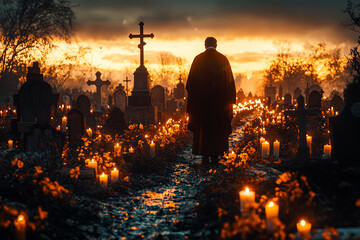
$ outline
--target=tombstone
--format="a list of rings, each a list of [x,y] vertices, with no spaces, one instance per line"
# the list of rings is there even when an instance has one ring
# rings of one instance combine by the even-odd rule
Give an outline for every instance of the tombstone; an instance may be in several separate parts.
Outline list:
[[[157,85],[152,88],[151,93],[154,105],[157,106],[159,112],[164,112],[166,107],[165,104],[165,90],[162,86],[158,85]]]
[[[174,90],[174,98],[177,100],[183,99],[182,100],[185,98],[185,86],[183,82],[182,84],[182,79],[180,74],[179,81],[179,82],[176,86]]]
[[[296,87],[295,91],[294,89],[294,93],[293,97],[294,101],[300,96],[302,92],[299,87]]]
[[[85,95],[80,95],[77,99],[75,104],[77,109],[82,113],[83,117],[87,118],[90,114],[90,106],[91,106],[89,98]]]
[[[172,99],[166,102],[166,109],[167,113],[172,114],[176,112],[177,110],[177,102],[173,99]]]
[[[96,80],[94,81],[88,80],[87,83],[90,87],[90,85],[95,85],[96,87],[96,110],[100,111],[101,109],[101,87],[105,85],[110,85],[110,81],[109,80],[105,81],[101,80],[101,74],[98,70],[95,75],[96,75]]]
[[[294,111],[286,111],[283,113],[287,116],[294,116],[296,119],[299,130],[299,143],[297,155],[297,160],[306,163],[310,158],[310,154],[308,146],[307,147],[306,137],[307,129],[306,131],[307,123],[307,116],[312,116],[321,114],[321,111],[318,109],[305,109],[304,97],[301,94],[297,99],[297,101],[298,105],[296,110]]]
[[[50,119],[51,109],[51,105],[56,107],[59,96],[58,94],[53,94],[51,85],[44,81],[43,80],[43,76],[40,72],[40,69],[37,62],[33,62],[33,67],[28,67],[27,80],[21,87],[18,94],[14,95],[14,103],[17,108],[18,124],[19,130],[24,133],[29,130],[29,126],[31,126],[36,122],[40,127],[44,127],[48,125]]]
[[[252,100],[253,98],[253,96],[251,92],[248,93],[248,98],[247,96],[248,100]]]
[[[334,111],[340,112],[340,111],[342,108],[344,104],[344,102],[342,98],[338,95],[333,95],[333,96],[330,101],[330,107],[333,107]]]
[[[70,96],[69,96],[65,93],[62,97],[62,103],[66,106],[70,106],[71,104],[71,100]]]
[[[124,92],[124,88],[120,83],[118,87],[117,85],[116,92],[115,90],[114,95],[115,107],[121,108],[119,109],[124,112],[126,112],[125,111],[127,104],[127,96],[125,90]]]
[[[241,87],[239,91],[238,91],[236,95],[237,99],[237,103],[240,103],[244,101],[245,99],[245,95]]]
[[[285,94],[284,99],[284,105],[286,105],[290,106],[292,103],[292,99],[291,94],[287,93],[289,94]]]
[[[151,124],[157,124],[157,107],[152,105],[152,101],[150,93],[150,77],[146,67],[144,65],[144,45],[146,44],[143,40],[147,37],[153,38],[155,34],[144,34],[143,28],[144,24],[143,22],[140,22],[140,34],[136,35],[130,34],[129,37],[130,39],[135,38],[140,38],[140,43],[138,46],[140,50],[140,65],[134,73],[134,87],[132,93],[132,95],[127,98],[129,103],[126,109],[126,116],[128,120],[134,123]]]
[[[84,134],[85,128],[84,119],[83,115],[80,111],[76,109],[71,109],[73,110],[70,110],[67,116],[67,124],[68,128],[69,142],[70,144],[74,144],[76,145],[81,143],[81,140]]]
[[[65,142],[65,137],[63,133],[55,130],[50,126],[41,127],[36,124],[31,130],[25,133],[24,140],[25,151],[32,152],[48,152],[46,151],[56,152],[61,155]]]
[[[276,87],[274,87],[271,85],[269,86],[265,86],[265,96],[266,98],[270,98],[270,102],[274,102],[275,101],[276,91]]]
[[[319,108],[320,110],[321,106],[321,100],[322,98],[320,92],[316,91],[312,91],[309,95],[308,99],[308,103],[307,107],[310,108]]]
[[[359,79],[355,78],[353,82],[347,85],[346,89],[344,91],[344,105],[338,116],[329,119],[330,121],[330,125],[332,148],[332,158],[339,162],[343,165],[349,167],[359,167],[360,165],[359,151],[360,141],[360,84]]]
[[[123,111],[121,111],[121,109],[117,107],[115,107],[111,112],[108,119],[107,119],[105,124],[104,127],[104,131],[113,136],[114,136],[117,134],[122,134],[126,128],[125,115]]]

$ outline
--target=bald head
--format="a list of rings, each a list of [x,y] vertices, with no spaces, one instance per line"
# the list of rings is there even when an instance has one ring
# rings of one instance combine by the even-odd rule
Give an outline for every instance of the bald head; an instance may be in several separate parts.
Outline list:
[[[205,48],[212,47],[216,48],[217,46],[217,40],[213,37],[207,37],[205,41]]]

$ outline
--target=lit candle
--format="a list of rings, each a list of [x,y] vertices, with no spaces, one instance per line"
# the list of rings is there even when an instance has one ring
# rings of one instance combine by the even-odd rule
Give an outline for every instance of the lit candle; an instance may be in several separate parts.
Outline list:
[[[308,136],[308,134],[306,137],[307,143],[309,150],[310,155],[311,155],[312,149],[312,136]]]
[[[278,217],[279,210],[279,206],[275,203],[271,201],[265,206],[265,211],[266,217],[267,219],[276,218]]]
[[[18,219],[14,220],[14,225],[16,229],[16,239],[19,240],[25,240],[26,238],[26,221],[25,216],[20,214],[17,218]]]
[[[130,147],[129,149],[129,153],[134,153],[134,148]]]
[[[104,174],[106,173],[101,173],[103,174],[99,176],[100,186],[105,187],[107,187],[108,181],[108,175]]]
[[[111,172],[111,181],[114,182],[118,181],[119,177],[119,169],[118,171],[115,167]]]
[[[151,140],[150,147],[150,155],[152,158],[155,157],[155,143],[152,141]]]
[[[115,147],[114,145],[114,151],[116,156],[120,156],[121,154],[121,145],[119,143],[116,143]]]
[[[324,154],[326,154],[330,156],[331,156],[331,145],[329,144],[325,145],[324,146]]]
[[[279,158],[279,156],[280,142],[277,140],[273,143],[274,155],[275,158]]]
[[[65,115],[62,119],[61,131],[62,130],[64,133],[66,131],[67,119],[67,118]]]
[[[233,150],[230,154],[229,152],[229,158],[232,159],[236,159],[236,155],[237,157],[236,152],[235,154]]]
[[[255,194],[252,190],[251,192],[247,186],[244,191],[241,191],[239,192],[240,196],[240,203],[241,211],[243,211],[245,206],[248,204],[251,204],[255,202]]]
[[[260,146],[262,146],[262,143],[266,141],[265,140],[262,136],[260,139]]]
[[[264,141],[262,144],[262,149],[261,153],[263,158],[265,158],[269,156],[270,148],[269,142],[268,141]]]
[[[56,128],[57,131],[60,131],[61,130],[61,126],[59,124]]]
[[[88,163],[88,167],[90,168],[94,168],[95,170],[96,176],[97,174],[97,162],[93,159],[92,158],[91,162]]]
[[[88,137],[92,137],[92,130],[93,129],[89,128],[86,130]]]
[[[301,220],[301,221],[297,223],[297,229],[299,236],[303,239],[308,239],[310,236],[311,224],[306,222],[305,220]]]
[[[9,149],[13,149],[13,140],[9,139],[8,142],[8,147]]]

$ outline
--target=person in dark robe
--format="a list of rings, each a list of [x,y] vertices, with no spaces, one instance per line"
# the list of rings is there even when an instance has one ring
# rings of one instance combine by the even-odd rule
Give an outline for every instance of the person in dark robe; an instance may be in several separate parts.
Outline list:
[[[233,106],[236,102],[236,90],[231,67],[227,58],[216,50],[217,44],[217,40],[212,37],[208,37],[205,41],[205,46],[206,50],[202,53],[196,56],[192,64],[187,81],[186,88],[188,93],[187,110],[189,117],[188,129],[193,132],[193,154],[198,155],[203,155],[202,162],[204,164],[209,163],[209,157],[212,163],[218,163],[218,156],[228,152],[229,149],[228,138],[232,131],[231,122],[233,115]]]

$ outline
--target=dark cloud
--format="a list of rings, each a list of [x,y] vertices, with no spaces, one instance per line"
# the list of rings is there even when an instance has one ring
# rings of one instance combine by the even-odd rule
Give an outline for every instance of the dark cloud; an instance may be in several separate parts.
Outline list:
[[[174,1],[162,0],[137,0],[129,1],[101,0],[76,0],[73,5],[78,5],[75,9],[78,21],[78,29],[81,36],[104,39],[126,37],[130,32],[134,31],[139,21],[145,21],[146,27],[157,36],[167,38],[189,37],[206,35],[210,32],[228,37],[243,36],[266,37],[270,36],[277,37],[292,37],[300,36],[304,38],[310,37],[321,38],[325,41],[329,38],[336,42],[347,41],[355,41],[357,37],[350,31],[346,31],[341,23],[346,21],[347,17],[342,11],[346,6],[346,1],[336,0],[208,0],[178,0]]]

